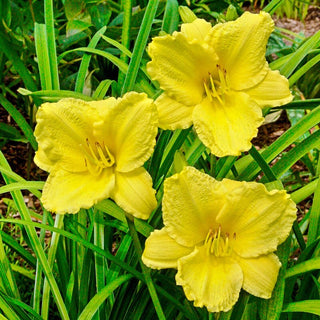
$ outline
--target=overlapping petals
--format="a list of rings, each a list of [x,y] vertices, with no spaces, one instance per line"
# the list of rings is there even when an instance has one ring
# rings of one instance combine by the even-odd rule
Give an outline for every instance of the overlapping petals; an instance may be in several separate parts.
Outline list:
[[[177,284],[182,286],[187,298],[194,301],[195,306],[206,306],[210,312],[229,311],[237,301],[241,287],[257,297],[270,298],[277,279],[278,272],[281,265],[277,256],[273,253],[279,244],[283,242],[288,236],[296,216],[296,207],[285,191],[267,191],[263,185],[253,182],[241,182],[229,180],[217,181],[211,177],[206,175],[191,167],[185,167],[182,171],[166,180],[164,187],[163,208],[164,228],[159,231],[154,231],[147,240],[142,258],[145,264],[153,268],[159,269],[172,267],[178,270],[176,277]]]
[[[39,145],[35,158],[37,165],[50,173],[43,191],[42,201],[45,208],[60,214],[67,213],[76,213],[82,208],[88,208],[104,198],[113,198],[123,209],[137,217],[146,219],[156,206],[155,191],[152,187],[151,177],[142,166],[151,155],[154,148],[158,122],[157,112],[152,100],[145,95],[131,92],[119,99],[111,98],[102,101],[90,102],[74,99],[64,99],[56,103],[46,103],[41,106],[37,114],[37,125],[35,131],[35,135]]]
[[[185,128],[194,124],[195,129],[203,143],[217,156],[238,155],[242,152],[250,149],[252,138],[257,135],[257,129],[262,123],[262,108],[282,105],[291,101],[292,97],[287,79],[275,71],[271,71],[265,59],[266,45],[269,37],[274,28],[274,24],[269,14],[264,12],[257,14],[247,12],[235,21],[219,24],[213,27],[207,22],[199,18],[190,23],[182,25],[181,32],[175,32],[171,35],[155,37],[148,47],[148,52],[151,60],[146,67],[152,79],[158,81],[164,93],[157,99],[156,103],[160,117],[159,124],[161,128],[170,130]]]

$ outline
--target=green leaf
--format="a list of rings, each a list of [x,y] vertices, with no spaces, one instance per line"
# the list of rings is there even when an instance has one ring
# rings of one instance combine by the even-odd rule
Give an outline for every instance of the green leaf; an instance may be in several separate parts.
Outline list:
[[[303,75],[320,61],[320,54],[319,54],[311,59],[297,70],[289,79],[289,83],[290,87],[300,79]]]
[[[262,157],[264,158],[267,163],[271,162],[274,158],[278,156],[282,151],[293,143],[303,134],[308,130],[313,127],[319,123],[320,115],[320,106],[313,110],[300,120],[296,124],[296,125],[287,130],[282,136],[274,142],[267,148],[261,152]],[[253,179],[255,175],[259,174],[259,167],[257,163],[253,161],[251,163],[245,156],[235,163],[236,168],[239,173],[237,180],[244,180],[249,181]]]
[[[89,12],[91,17],[92,24],[97,28],[95,29],[99,29],[108,25],[109,22],[112,14],[112,11],[108,8],[107,3],[97,3],[95,4],[89,8]]]
[[[50,65],[48,48],[47,39],[46,28],[45,24],[41,24],[35,23],[35,28],[34,32],[36,52],[37,56],[39,72],[41,84],[41,88],[44,90],[48,90],[52,89],[52,82]]]
[[[53,1],[51,0],[45,0],[44,2],[45,18],[46,32],[47,38],[46,45],[48,46],[49,60],[50,69],[52,84],[52,89],[58,90],[59,88],[59,80],[57,60],[56,50],[55,35],[54,24],[53,5]],[[36,89],[31,89],[32,91],[36,91]]]
[[[59,101],[60,99],[67,98],[72,98],[81,99],[87,101],[91,101],[94,99],[79,92],[77,92],[66,90],[44,90],[32,92],[23,88],[18,88],[18,92],[23,95],[27,95],[36,96],[41,98],[47,101]]]
[[[82,93],[83,91],[86,76],[88,72],[88,69],[92,55],[90,54],[84,54],[80,66],[77,76],[75,88],[75,91],[78,92]],[[90,42],[88,46],[90,48],[95,48],[101,38],[101,37],[106,30],[106,25],[99,30],[97,32],[93,37]]]
[[[178,29],[179,22],[180,18],[179,13],[179,5],[177,0],[167,0],[163,19],[162,26],[162,30],[167,33],[171,34]]]
[[[7,57],[11,62],[15,69],[19,74],[23,81],[27,89],[34,91],[36,91],[37,87],[32,77],[30,72],[26,67],[24,63],[21,60],[17,52],[12,45],[7,39],[6,35],[0,30],[0,45],[1,51],[3,51]]]
[[[153,1],[149,1],[145,12],[139,32],[137,37],[128,69],[125,80],[123,85],[121,94],[123,95],[125,93],[132,90],[134,86],[140,65],[143,53],[144,53],[145,49],[151,29],[152,24],[154,19],[159,2],[159,0],[155,0]]]
[[[292,302],[288,304],[284,305],[282,312],[303,312],[315,314],[320,316],[320,300],[303,300],[305,301]]]
[[[5,251],[1,235],[0,233],[0,285],[2,290],[9,296],[14,297],[19,299],[20,297],[19,291],[12,271],[11,266]]]
[[[44,182],[40,181],[27,181],[23,182],[16,182],[10,183],[4,186],[0,187],[0,194],[6,193],[7,192],[11,192],[17,190],[28,190],[37,189],[39,190],[43,188]]]
[[[20,133],[16,128],[11,125],[4,123],[0,123],[0,139],[6,139],[14,141],[25,142],[29,141],[28,140],[22,137]]]
[[[95,209],[96,208],[117,219],[127,224],[126,216],[125,211],[118,206],[113,202],[111,200],[107,199],[102,201],[95,205]],[[142,220],[138,219],[134,219],[135,225],[137,229],[137,231],[146,237],[148,237],[153,230],[153,227],[151,226],[146,222]]]
[[[92,98],[97,99],[103,99],[105,96],[109,88],[114,82],[114,80],[111,80],[107,79],[102,81],[101,81],[95,91],[93,95],[92,94]]]
[[[314,197],[310,214],[309,228],[308,237],[308,244],[312,243],[320,234],[320,179],[318,179],[318,182],[315,190]]]
[[[0,103],[7,111],[18,125],[31,145],[34,150],[37,150],[37,143],[33,134],[33,131],[30,126],[25,119],[17,109],[6,99],[0,94]]]
[[[116,66],[118,67],[120,71],[125,73],[128,72],[128,65],[118,58],[111,54],[107,52],[101,50],[88,47],[81,47],[79,48],[73,49],[65,52],[63,53],[59,56],[59,60],[63,58],[66,55],[73,52],[78,52],[78,51],[87,53],[91,53],[99,55],[107,59],[111,62]]]
[[[289,60],[282,66],[279,69],[280,73],[286,77],[288,78],[293,72],[299,64],[313,49],[317,48],[320,44],[320,31],[319,31],[311,37],[306,40],[291,56]]]
[[[320,269],[320,257],[316,257],[309,260],[301,262],[294,266],[290,268],[286,271],[285,278],[289,278],[295,276],[308,272]]]
[[[318,130],[305,139],[292,149],[281,157],[281,159],[276,163],[275,164],[272,169],[277,178],[279,178],[292,166],[300,159],[306,154],[310,151],[315,148],[319,148],[320,146],[320,130]]]
[[[108,297],[115,290],[121,285],[132,278],[132,275],[123,275],[114,280],[106,286],[92,298],[80,315],[78,319],[79,320],[88,320],[92,319],[94,314],[95,314],[99,307]]]

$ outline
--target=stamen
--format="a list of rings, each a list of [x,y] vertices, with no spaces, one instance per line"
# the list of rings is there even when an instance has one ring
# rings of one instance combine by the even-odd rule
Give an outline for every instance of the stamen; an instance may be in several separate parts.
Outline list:
[[[206,84],[206,82],[204,82],[204,86],[206,93],[207,97],[209,98],[210,102],[212,101],[212,97],[211,93],[208,88]]]
[[[218,72],[221,86],[221,88],[223,92],[227,90],[227,85],[225,79],[225,75],[221,69],[222,68],[218,68]]]
[[[226,70],[221,68],[219,64],[216,65],[216,66],[218,73],[219,79],[214,79],[211,73],[209,71],[209,79],[203,81],[205,93],[208,98],[211,102],[215,97],[222,105],[224,102],[224,95],[229,89],[229,78],[227,72],[226,74]]]
[[[100,174],[104,168],[111,167],[115,162],[114,156],[113,156],[103,142],[102,147],[99,142],[94,142],[94,149],[93,147],[88,138],[87,137],[86,142],[87,146],[84,149],[84,157],[85,165],[88,169],[91,174],[95,175],[95,176]]]
[[[229,233],[227,233],[223,234],[221,225],[219,225],[219,227],[214,232],[210,229],[206,237],[204,244],[206,247],[206,251],[208,255],[211,254],[217,257],[225,256],[229,256],[231,253],[232,249],[230,246],[229,237]]]

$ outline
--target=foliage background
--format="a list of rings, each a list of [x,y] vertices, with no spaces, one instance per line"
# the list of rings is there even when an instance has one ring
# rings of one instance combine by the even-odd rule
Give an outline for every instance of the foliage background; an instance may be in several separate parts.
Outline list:
[[[267,58],[272,68],[277,69],[288,78],[296,100],[281,108],[286,111],[291,127],[270,145],[258,150],[254,148],[240,157],[217,158],[209,154],[192,130],[160,131],[153,156],[145,165],[153,178],[159,202],[158,207],[147,222],[135,220],[133,224],[126,219],[125,213],[110,200],[103,201],[90,210],[83,210],[77,215],[55,216],[43,209],[39,201],[45,175],[32,164],[33,151],[38,147],[33,135],[34,117],[38,106],[45,101],[56,101],[64,97],[77,97],[85,100],[102,99],[106,96],[119,96],[130,90],[143,91],[155,99],[160,93],[157,83],[151,83],[145,68],[148,58],[145,48],[151,37],[163,32],[171,33],[176,30],[187,12],[178,6],[188,6],[197,16],[216,23],[235,19],[248,6],[253,11],[262,8],[271,14],[304,19],[310,2],[289,0],[257,1],[163,1],[109,1],[86,0],[0,1],[0,104],[16,125],[0,122],[0,141],[2,148],[18,142],[28,145],[27,158],[29,177],[17,175],[14,163],[11,168],[4,155],[0,152],[0,170],[4,179],[0,191],[7,206],[1,218],[0,245],[0,319],[171,319],[318,319],[320,314],[319,270],[320,168],[319,160],[320,84],[319,79],[320,31],[309,38],[278,27],[270,38],[267,50]],[[234,309],[227,313],[210,314],[204,309],[195,308],[185,297],[181,288],[175,285],[174,270],[152,271],[140,264],[141,252],[145,239],[153,229],[162,227],[161,202],[164,178],[178,171],[187,163],[219,179],[226,177],[238,180],[255,180],[265,183],[268,188],[285,188],[300,208],[299,220],[294,224],[292,236],[277,250],[283,264],[272,300],[264,301],[251,296],[243,291]],[[32,192],[35,205],[27,205],[23,196]]]

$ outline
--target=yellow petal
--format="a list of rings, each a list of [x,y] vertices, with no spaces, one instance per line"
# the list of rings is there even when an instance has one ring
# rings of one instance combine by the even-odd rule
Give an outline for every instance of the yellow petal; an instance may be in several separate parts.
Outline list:
[[[212,312],[229,311],[238,299],[243,281],[243,276],[242,271],[238,263],[230,258],[217,258],[207,253],[204,246],[194,250],[191,254],[178,260],[178,272],[176,276],[176,283],[182,286],[188,300],[194,301],[194,306],[199,307],[207,306],[208,311]]]
[[[288,236],[296,216],[296,208],[294,203],[289,197],[286,192],[277,190],[267,191],[263,184],[252,182],[242,182],[240,187],[235,189],[229,193],[226,200],[226,204],[216,219],[229,234],[236,233],[235,240],[232,244],[233,250],[239,255],[244,258],[252,258],[275,251],[278,245],[282,243]]]
[[[207,98],[199,105],[195,107],[193,114],[194,127],[200,139],[211,151],[214,155],[221,157],[229,155],[240,155],[241,152],[249,150],[251,146],[251,140],[257,135],[258,127],[263,123],[262,111],[250,97],[243,93],[234,91],[223,95],[224,103],[220,103],[216,98],[211,101]]]
[[[156,99],[155,103],[157,107],[159,118],[159,127],[165,130],[186,129],[192,125],[192,117],[193,107],[184,105],[173,99],[164,93]]]
[[[288,80],[277,71],[273,71],[269,70],[264,80],[257,85],[245,91],[251,98],[255,100],[257,104],[261,107],[269,106],[273,107],[282,105],[290,102],[293,97],[290,92],[289,88],[289,84]]]
[[[39,149],[36,154],[34,161],[39,167],[49,172],[57,165],[66,170],[73,172],[80,172],[86,170],[84,156],[83,158],[82,146],[86,144],[86,139],[91,138],[93,131],[93,127],[96,122],[101,120],[95,108],[84,101],[75,99],[63,99],[56,103],[44,103],[39,109],[36,117],[37,123],[35,130],[35,136],[39,145]]]
[[[278,258],[275,254],[271,253],[271,254],[260,256],[256,258],[244,259],[239,257],[237,260],[242,270],[243,274],[243,288],[249,293],[258,297],[266,299],[272,298],[271,297],[274,287],[277,280],[279,269],[282,266]]]
[[[155,144],[155,138],[158,131],[158,120],[156,108],[152,100],[148,98],[146,94],[141,94],[132,92],[126,94],[114,104],[106,116],[105,121],[101,123],[101,127],[96,126],[95,130],[97,135],[99,130],[100,139],[104,141],[115,158],[116,166],[116,171],[127,172],[142,166],[151,155]]]
[[[152,61],[147,64],[148,72],[153,80],[157,80],[162,88],[170,97],[187,106],[193,106],[202,100],[204,91],[203,81],[208,77],[208,73],[212,68],[216,60],[214,52],[206,48],[197,42],[189,43],[184,35],[180,32],[175,32],[173,36],[169,35],[154,38],[147,49]]]
[[[247,89],[254,86],[264,79],[268,71],[267,63],[265,58],[266,46],[269,37],[274,28],[274,24],[269,14],[263,11],[258,14],[254,14],[246,12],[237,20],[217,25],[213,27],[206,40],[209,44],[216,52],[219,58],[219,62],[226,71],[229,76],[230,84],[233,89],[238,90]]]
[[[192,167],[185,167],[181,172],[167,179],[164,184],[163,209],[163,220],[169,235],[177,241],[181,245],[191,247],[205,240],[210,228],[214,231],[218,226],[215,219],[219,211],[223,206],[225,198],[225,193],[215,179],[199,171]]]
[[[186,37],[189,42],[191,42],[195,40],[200,41],[204,41],[207,35],[211,29],[212,28],[211,24],[203,19],[197,19],[190,23],[185,23],[181,25],[181,33]]]
[[[144,219],[148,219],[152,211],[156,208],[157,204],[155,196],[155,191],[152,187],[152,181],[151,177],[147,171],[142,167],[141,167],[133,171],[124,173],[116,171],[116,178],[115,187],[111,196],[117,204],[127,212],[138,218]]]
[[[112,168],[105,168],[99,176],[94,176],[86,172],[82,173],[72,173],[62,170],[55,171],[51,172],[45,184],[43,191],[41,200],[45,208],[50,211],[60,214],[69,213],[77,213],[81,208],[88,209],[98,202],[106,198],[108,198],[114,186],[114,174]]]
[[[113,97],[108,97],[108,98],[103,100],[89,101],[87,103],[97,110],[97,111],[103,120],[110,111],[117,103],[117,99]],[[96,125],[99,126],[99,124]]]
[[[188,255],[192,252],[194,248],[187,247],[179,245],[175,240],[168,235],[165,228],[160,230],[156,230],[150,234],[145,243],[145,248],[142,257],[142,261],[149,267],[156,269],[173,268],[177,268],[177,263],[178,259],[184,256]]]

